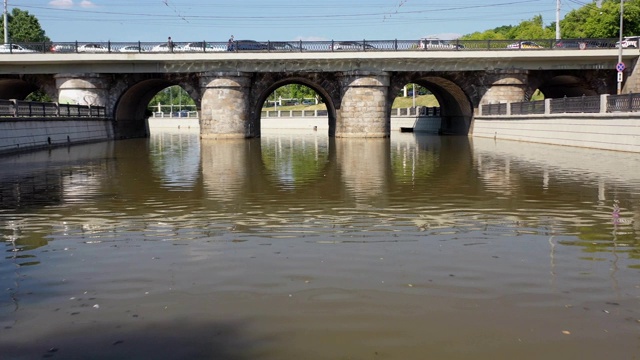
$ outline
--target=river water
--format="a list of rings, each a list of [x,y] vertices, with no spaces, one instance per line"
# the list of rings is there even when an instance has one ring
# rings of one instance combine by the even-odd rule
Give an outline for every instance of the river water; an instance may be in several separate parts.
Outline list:
[[[5,359],[572,359],[640,359],[640,155],[503,141],[394,133],[390,139],[330,139],[318,133],[268,133],[258,140],[201,141],[195,131],[153,133],[151,138],[92,144],[0,158],[0,234],[4,250],[0,263],[0,358]]]

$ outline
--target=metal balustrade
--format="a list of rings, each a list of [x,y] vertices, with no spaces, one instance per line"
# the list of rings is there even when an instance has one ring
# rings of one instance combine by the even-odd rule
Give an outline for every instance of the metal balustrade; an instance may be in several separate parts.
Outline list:
[[[523,50],[530,51],[547,49],[562,50],[587,50],[616,48],[617,38],[605,38],[603,39],[526,39],[504,40],[441,40],[442,44],[431,45],[427,39],[403,40],[342,40],[320,41],[260,41],[240,40],[234,41],[231,45],[226,41],[210,41],[198,40],[178,42],[174,41],[171,50],[165,42],[92,42],[80,41],[68,42],[10,43],[0,54],[53,53],[180,53],[188,52],[215,53],[250,52],[311,52],[376,51],[463,51],[486,50]]]
[[[90,106],[71,104],[66,104],[39,102],[25,101],[12,99],[10,100],[0,100],[0,117],[27,118],[50,118],[63,117],[72,118],[76,117],[93,118],[107,118],[105,107],[99,106]]]
[[[481,115],[522,115],[572,113],[600,113],[604,111],[608,113],[619,112],[640,112],[640,92],[620,95],[606,95],[571,97],[566,97],[537,101],[510,103],[488,104],[481,105]]]

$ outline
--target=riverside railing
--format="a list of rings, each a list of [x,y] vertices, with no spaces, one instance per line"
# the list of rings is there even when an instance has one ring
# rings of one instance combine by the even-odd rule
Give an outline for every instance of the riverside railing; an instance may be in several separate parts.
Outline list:
[[[526,102],[485,104],[480,107],[480,112],[482,116],[491,115],[522,115],[545,114],[572,113],[603,113],[626,112],[640,112],[640,93],[631,93],[620,95],[610,95],[606,94],[602,95],[592,96],[568,97]]]
[[[261,117],[324,117],[328,116],[328,110],[265,110],[261,112]],[[440,107],[429,107],[417,106],[419,107],[399,108],[394,108],[391,112],[391,116],[404,116],[408,117],[423,116],[428,116],[435,117],[440,116]]]
[[[67,42],[11,43],[0,46],[0,54],[53,53],[174,53],[194,52],[207,53],[260,52],[294,52],[395,51],[462,51],[485,50],[521,50],[531,51],[548,49],[561,50],[591,50],[616,48],[618,39],[613,38],[601,39],[524,39],[502,40],[460,40],[421,39],[403,40],[396,39],[390,40],[366,40],[296,41],[269,41],[237,40],[230,44],[226,41],[211,41],[197,40],[186,42],[174,42],[171,48],[164,42],[111,42],[91,42],[81,41]]]
[[[11,99],[12,100],[0,100],[0,117],[16,117],[33,118],[49,118],[64,117],[73,118],[78,117],[103,118],[107,117],[105,107],[99,106],[90,106],[71,104],[64,104],[45,102],[36,102]]]

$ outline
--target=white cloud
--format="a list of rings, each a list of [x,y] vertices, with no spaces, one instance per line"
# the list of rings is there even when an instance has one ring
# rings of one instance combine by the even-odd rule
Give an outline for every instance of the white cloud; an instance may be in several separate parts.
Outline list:
[[[73,5],[73,0],[53,0],[49,2],[49,5],[57,7],[72,7]]]
[[[84,8],[89,8],[96,7],[96,6],[92,1],[88,0],[83,0],[82,2],[81,0],[80,6]]]

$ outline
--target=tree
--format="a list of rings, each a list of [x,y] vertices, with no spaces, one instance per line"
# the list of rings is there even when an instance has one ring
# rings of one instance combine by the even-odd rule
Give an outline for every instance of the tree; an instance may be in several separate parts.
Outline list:
[[[50,38],[46,36],[45,32],[41,27],[38,19],[27,11],[23,11],[17,8],[13,8],[12,12],[8,16],[8,36],[10,42],[50,42]],[[0,23],[4,29],[4,19],[2,18]]]
[[[620,0],[604,0],[599,8],[594,2],[569,12],[560,23],[562,36],[565,38],[615,38],[619,36],[620,10]],[[623,35],[637,35],[640,31],[640,0],[626,0],[624,3],[624,16]]]
[[[165,105],[187,105],[191,106],[195,105],[195,102],[183,88],[177,85],[175,85],[166,88],[155,95],[152,99],[149,104],[150,107],[157,106],[158,104]]]

